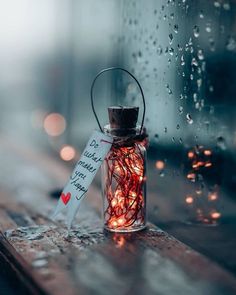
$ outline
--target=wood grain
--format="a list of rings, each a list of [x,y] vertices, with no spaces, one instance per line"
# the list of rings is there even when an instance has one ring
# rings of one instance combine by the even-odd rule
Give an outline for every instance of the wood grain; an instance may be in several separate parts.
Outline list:
[[[35,153],[25,148],[17,149],[7,141],[1,144],[0,161],[7,166],[1,176],[0,209],[0,246],[1,258],[17,272],[17,276],[23,281],[31,294],[69,295],[82,294],[120,294],[198,294],[236,294],[236,281],[235,277],[208,259],[153,225],[149,224],[147,230],[141,232],[129,234],[113,234],[103,231],[100,215],[101,202],[99,190],[95,186],[91,188],[85,201],[81,206],[72,231],[69,234],[64,224],[65,218],[62,214],[56,222],[52,222],[48,217],[57,202],[49,197],[50,190],[61,187],[68,176],[69,172],[64,166],[39,153]]]

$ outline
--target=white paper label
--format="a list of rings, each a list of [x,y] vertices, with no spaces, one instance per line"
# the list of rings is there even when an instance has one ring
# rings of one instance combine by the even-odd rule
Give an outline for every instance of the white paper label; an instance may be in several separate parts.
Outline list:
[[[96,131],[94,131],[87,144],[85,149],[82,154],[80,159],[77,163],[71,176],[68,182],[64,188],[59,200],[55,211],[52,218],[55,218],[57,214],[66,208],[67,210],[67,224],[69,229],[78,210],[79,206],[87,191],[98,170],[110,149],[113,142],[113,138],[103,133]]]

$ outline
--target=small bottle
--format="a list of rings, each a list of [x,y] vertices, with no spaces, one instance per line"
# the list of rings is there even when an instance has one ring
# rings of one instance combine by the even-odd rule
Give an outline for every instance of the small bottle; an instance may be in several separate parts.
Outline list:
[[[103,201],[104,228],[113,232],[127,232],[138,231],[144,229],[146,225],[146,151],[144,143],[145,136],[137,125],[139,107],[118,107],[109,107],[108,110],[110,123],[104,127],[104,132],[114,137],[114,142],[110,151],[102,164],[102,179]]]

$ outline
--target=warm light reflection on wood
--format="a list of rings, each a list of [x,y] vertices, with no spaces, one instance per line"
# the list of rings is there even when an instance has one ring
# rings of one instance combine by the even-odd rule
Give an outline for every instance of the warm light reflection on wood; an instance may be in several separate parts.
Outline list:
[[[115,245],[118,249],[119,248],[123,247],[126,241],[124,236],[120,234],[114,234],[113,239],[114,243],[115,241]]]

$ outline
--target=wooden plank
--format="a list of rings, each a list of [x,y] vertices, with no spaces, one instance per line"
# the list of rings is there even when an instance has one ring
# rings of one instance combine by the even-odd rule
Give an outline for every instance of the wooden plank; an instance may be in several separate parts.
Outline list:
[[[129,292],[154,294],[158,292],[162,294],[171,294],[170,292],[182,291],[187,292],[181,294],[207,294],[209,290],[215,294],[222,294],[222,289],[232,295],[236,290],[235,279],[228,273],[209,260],[155,227],[150,226],[148,231],[132,234],[115,234],[103,233],[99,219],[91,215],[91,209],[87,205],[82,208],[83,213],[80,217],[79,224],[68,237],[66,228],[59,224],[50,223],[42,216],[24,208],[9,207],[5,208],[12,223],[13,212],[17,211],[22,218],[17,220],[24,220],[26,216],[35,222],[25,227],[14,227],[13,231],[8,230],[5,234],[6,239],[11,247],[11,253],[25,271],[26,277],[30,276],[34,282],[49,294],[64,294],[64,290],[69,294],[77,294],[77,288],[83,290],[82,294],[90,294],[97,290],[97,294],[108,294],[114,285],[118,288],[115,294],[125,294]],[[90,215],[88,221],[86,215]],[[162,280],[167,282],[163,285]],[[36,231],[36,235],[32,237]]]
[[[98,212],[102,201],[96,198],[99,194],[98,189],[91,187],[87,201],[83,202],[73,229],[69,236],[64,224],[65,218],[62,214],[57,222],[53,222],[48,219],[49,214],[55,206],[55,201],[49,198],[47,191],[59,184],[67,173],[65,172],[54,174],[54,169],[50,170],[51,165],[50,159],[43,161],[44,165],[38,165],[43,156],[31,156],[28,160],[26,153],[12,153],[8,147],[0,159],[7,158],[7,150],[10,155],[11,161],[8,166],[18,167],[22,176],[18,178],[18,171],[12,172],[10,177],[14,177],[14,188],[8,184],[6,177],[2,183],[7,192],[0,192],[0,240],[2,257],[13,266],[24,280],[29,290],[38,294],[62,295],[89,294],[171,294],[177,293],[182,294],[236,294],[236,280],[232,275],[211,261],[151,224],[147,230],[138,233],[126,234],[112,234],[103,231]],[[20,189],[22,181],[34,180],[28,171],[34,171],[37,166],[37,175],[39,183],[45,183],[45,188],[31,182],[24,184],[26,195]],[[58,172],[63,170],[58,163]]]

